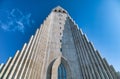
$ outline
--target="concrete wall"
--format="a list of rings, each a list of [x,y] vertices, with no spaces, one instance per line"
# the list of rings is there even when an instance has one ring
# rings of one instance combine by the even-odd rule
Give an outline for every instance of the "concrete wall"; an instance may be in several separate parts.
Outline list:
[[[28,43],[29,44],[25,43],[21,51],[18,50],[13,58],[11,56],[8,60],[7,63],[3,65],[2,63],[0,66],[0,79],[59,79],[57,78],[58,72],[58,68],[61,63],[63,64],[67,72],[67,79],[119,79],[119,77],[114,68],[108,64],[106,60],[100,56],[99,51],[96,50],[91,42],[87,39],[86,35],[82,33],[82,30],[78,28],[78,27],[66,11],[60,7],[56,7],[58,8],[53,9],[49,16],[46,19],[40,27],[40,29],[37,29],[37,30],[34,36],[32,35]]]

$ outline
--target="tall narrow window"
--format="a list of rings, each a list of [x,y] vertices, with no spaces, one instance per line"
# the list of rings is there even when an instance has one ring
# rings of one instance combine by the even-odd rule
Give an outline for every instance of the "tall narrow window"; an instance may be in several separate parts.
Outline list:
[[[58,68],[58,79],[67,79],[66,75],[66,71],[64,66],[65,65],[61,64],[60,65]]]
[[[62,48],[60,48],[61,53],[62,52]]]

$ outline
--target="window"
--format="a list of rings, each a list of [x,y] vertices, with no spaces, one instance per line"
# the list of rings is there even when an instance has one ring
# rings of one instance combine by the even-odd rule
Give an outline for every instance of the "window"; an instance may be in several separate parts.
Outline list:
[[[62,24],[60,21],[59,24]]]
[[[62,34],[61,32],[60,35]]]
[[[61,53],[62,52],[62,48],[60,48]]]
[[[62,17],[63,16],[60,12],[58,16]]]
[[[65,68],[63,64],[60,64],[58,68],[58,79],[67,79],[66,76],[66,72]]]
[[[63,11],[63,13],[66,13],[66,11]]]
[[[55,12],[57,12],[56,8],[54,11]]]
[[[60,12],[61,12],[61,10],[57,11]]]
[[[62,42],[62,40],[59,41]]]
[[[61,27],[60,28],[61,30]]]

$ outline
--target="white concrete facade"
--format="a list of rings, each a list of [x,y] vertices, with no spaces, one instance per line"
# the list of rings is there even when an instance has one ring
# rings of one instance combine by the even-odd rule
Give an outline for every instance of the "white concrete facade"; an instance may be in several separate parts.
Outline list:
[[[88,39],[85,34],[83,34],[81,29],[78,28],[78,27],[69,15],[66,10],[65,10],[59,6],[55,8],[54,8],[50,14],[46,19],[44,22],[36,32],[34,36],[32,35],[28,44],[26,44],[26,42],[21,51],[17,51],[14,57],[12,59],[11,56],[5,65],[1,64],[0,67],[0,79],[59,79],[58,76],[58,69],[61,63],[62,64],[63,64],[66,71],[66,78],[63,79],[120,79],[117,73],[112,66],[109,65],[105,59],[100,56],[99,52],[95,49],[93,45]]]

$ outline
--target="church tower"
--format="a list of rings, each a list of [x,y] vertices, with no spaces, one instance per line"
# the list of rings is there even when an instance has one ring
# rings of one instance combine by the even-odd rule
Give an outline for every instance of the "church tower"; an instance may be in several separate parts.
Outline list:
[[[32,35],[28,43],[29,44],[25,43],[21,51],[18,50],[13,58],[11,56],[6,63],[7,64],[1,64],[0,67],[0,79],[120,79],[118,74],[113,67],[113,66],[108,64],[106,60],[106,59],[101,57],[98,50],[95,49],[92,43],[88,40],[86,36],[82,31],[74,22],[67,12],[67,11],[62,8],[59,6],[55,8],[54,8],[44,22],[36,32],[35,35]]]

